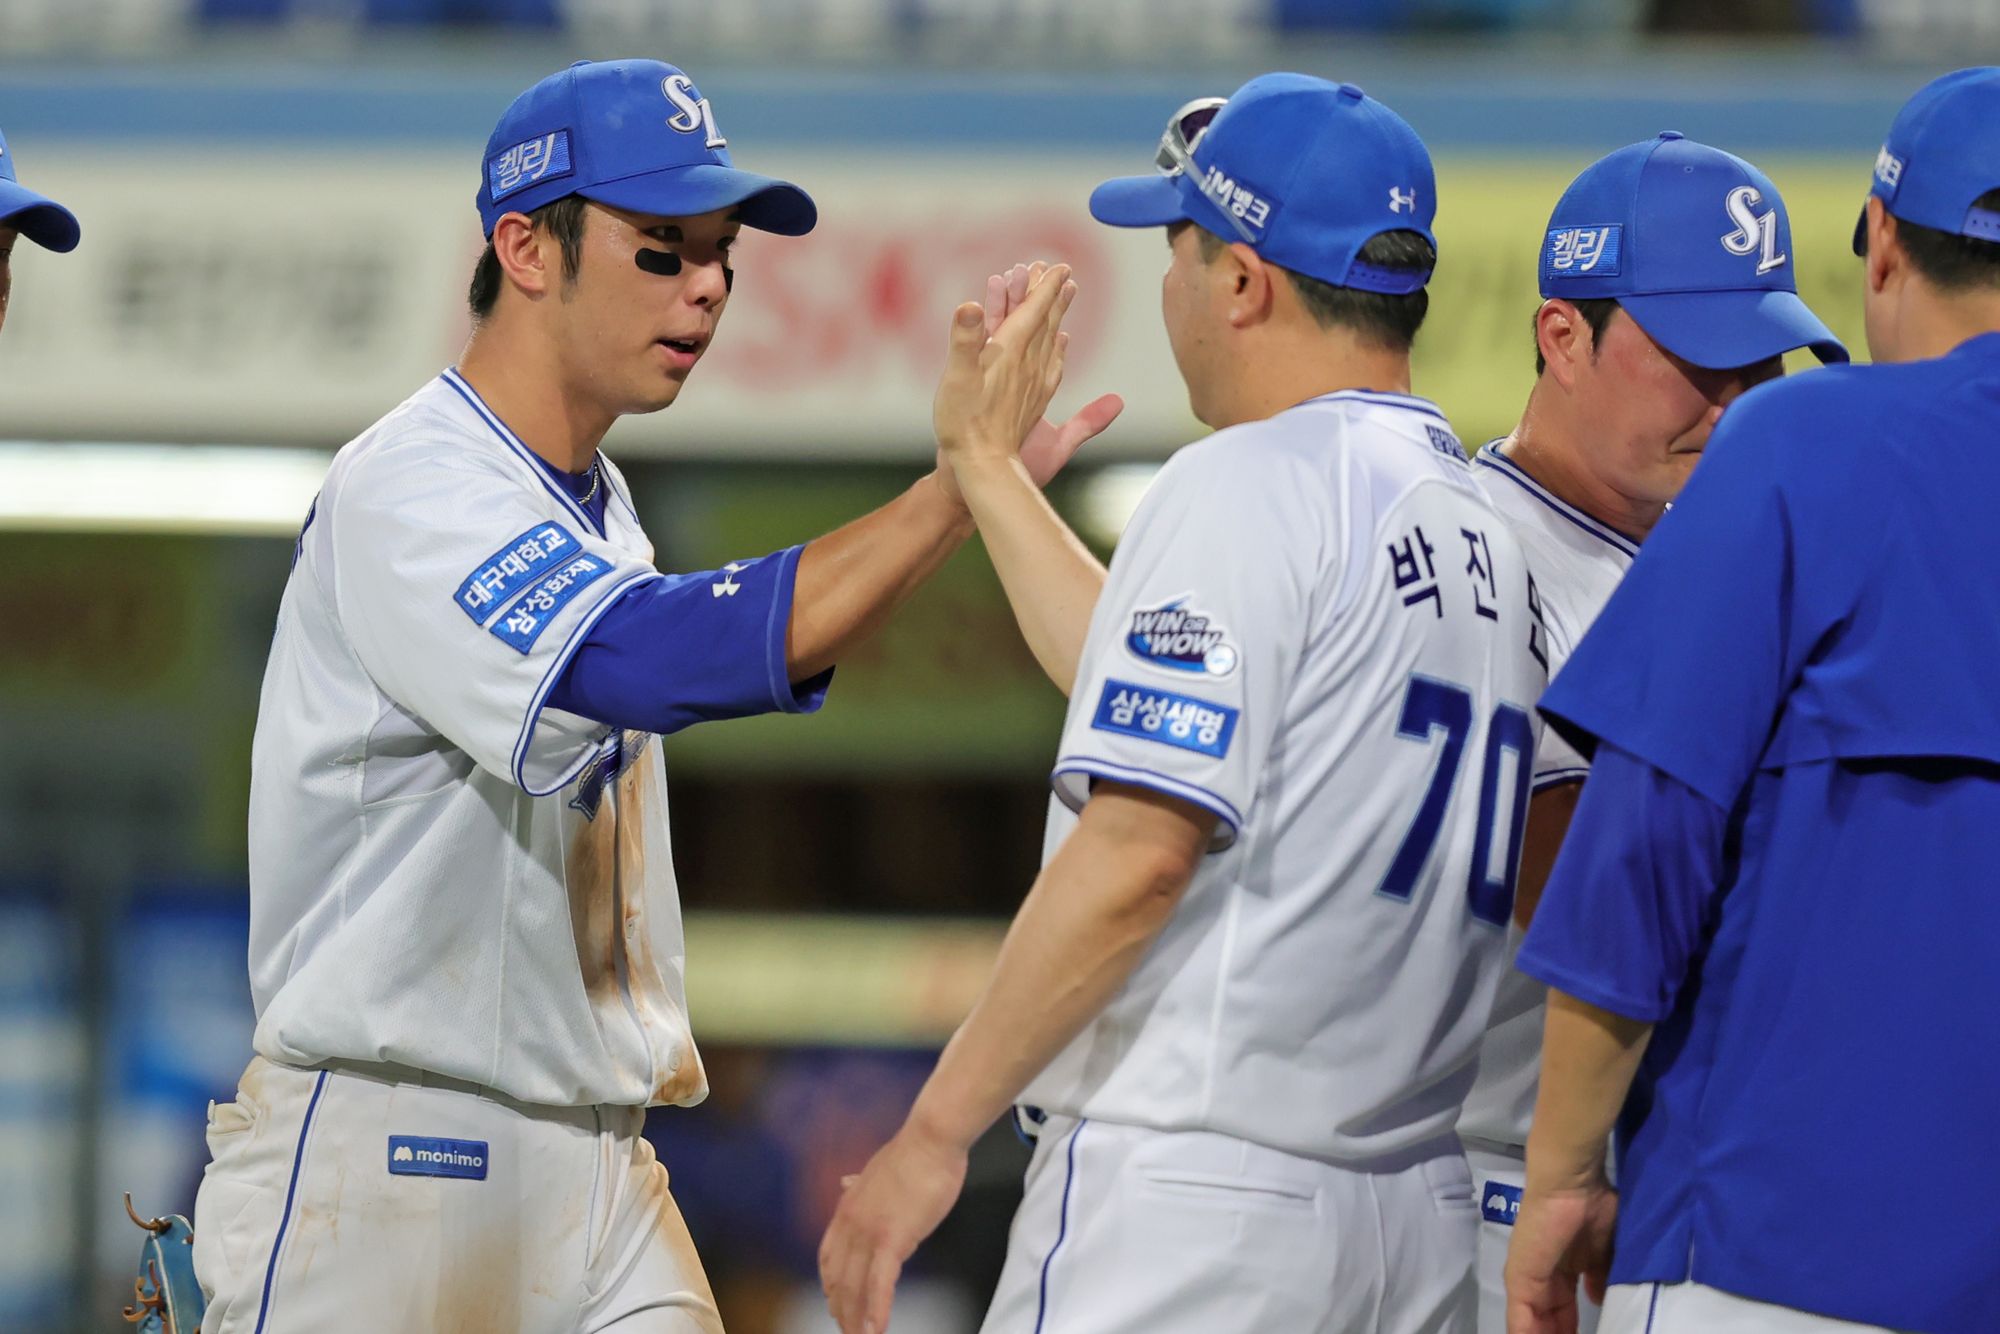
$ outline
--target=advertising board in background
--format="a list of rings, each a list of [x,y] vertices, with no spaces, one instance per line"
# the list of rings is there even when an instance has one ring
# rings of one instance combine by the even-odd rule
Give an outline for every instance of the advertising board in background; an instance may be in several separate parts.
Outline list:
[[[88,147],[43,162],[34,180],[89,220],[89,243],[70,256],[17,255],[19,299],[7,327],[9,372],[0,382],[0,415],[14,435],[338,445],[454,360],[468,332],[463,292],[480,246],[464,153],[321,148],[156,154]],[[1168,254],[1159,233],[1101,227],[1084,208],[1092,185],[1135,164],[1117,155],[1021,156],[760,153],[758,167],[808,184],[822,207],[821,227],[802,239],[745,234],[736,292],[715,345],[672,410],[620,423],[608,446],[617,458],[921,460],[929,454],[929,407],[951,307],[980,293],[985,275],[1023,257],[1070,262],[1083,289],[1074,310],[1065,403],[1111,389],[1127,397],[1125,418],[1091,449],[1096,459],[1156,458],[1198,435],[1160,323],[1158,285]],[[1417,391],[1439,402],[1470,443],[1510,426],[1531,381],[1536,262],[1549,208],[1587,157],[1440,155],[1440,263],[1417,359]],[[1819,156],[1760,156],[1792,208],[1798,274],[1809,300],[1858,348],[1859,269],[1845,247],[1866,181],[1866,163]],[[1717,199],[1717,237],[1732,225]]]

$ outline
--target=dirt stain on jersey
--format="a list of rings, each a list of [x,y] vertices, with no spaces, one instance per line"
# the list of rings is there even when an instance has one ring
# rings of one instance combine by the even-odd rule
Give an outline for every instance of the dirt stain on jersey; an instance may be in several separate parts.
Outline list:
[[[620,999],[617,972],[617,867],[615,855],[618,822],[608,801],[595,818],[578,822],[565,870],[576,957],[586,992],[597,1003],[615,1003]]]
[[[669,994],[654,953],[645,892],[650,829],[660,822],[650,804],[662,799],[653,779],[658,769],[649,756],[622,776],[617,786],[618,838],[617,846],[623,914],[621,938],[633,1000],[648,1028],[649,1044],[656,1054],[656,1074],[664,1074],[650,1095],[654,1102],[679,1104],[706,1088],[705,1075],[677,1006]],[[670,1043],[680,1059],[677,1070],[659,1066],[657,1055],[662,1043]],[[662,846],[656,855],[667,856],[669,851]]]

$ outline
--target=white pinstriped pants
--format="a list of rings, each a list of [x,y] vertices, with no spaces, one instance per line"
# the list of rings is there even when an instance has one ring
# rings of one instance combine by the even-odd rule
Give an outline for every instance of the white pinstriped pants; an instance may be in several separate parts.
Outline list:
[[[214,1108],[207,1133],[212,1156],[195,1203],[195,1267],[210,1301],[204,1334],[590,1334],[616,1322],[616,1334],[721,1334],[712,1294],[652,1148],[639,1133],[643,1108],[535,1108],[412,1071],[300,1070],[259,1059],[243,1074],[237,1101]],[[445,1162],[457,1175],[437,1174],[402,1137],[448,1142]]]
[[[1215,1133],[1160,1131],[1052,1115],[1043,1123],[1011,1234],[1006,1264],[981,1334],[1308,1334],[1471,1334],[1474,1322],[1472,1267],[1478,1217],[1465,1160],[1454,1139],[1368,1171],[1306,1159]]]

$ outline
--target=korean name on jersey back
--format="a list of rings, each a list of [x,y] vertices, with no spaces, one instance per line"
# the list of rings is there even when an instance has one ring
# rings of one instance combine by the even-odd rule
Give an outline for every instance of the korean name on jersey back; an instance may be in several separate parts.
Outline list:
[[[1226,677],[1238,664],[1238,651],[1226,639],[1226,631],[1211,618],[1188,608],[1186,595],[1156,608],[1134,610],[1126,642],[1127,648],[1142,661],[1168,670]]]

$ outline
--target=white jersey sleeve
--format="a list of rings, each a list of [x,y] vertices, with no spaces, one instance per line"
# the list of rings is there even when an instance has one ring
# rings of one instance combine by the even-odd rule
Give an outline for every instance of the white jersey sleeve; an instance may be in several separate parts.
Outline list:
[[[548,693],[586,631],[620,594],[643,580],[661,577],[650,563],[602,538],[570,517],[554,517],[499,464],[458,449],[412,441],[366,453],[330,480],[315,523],[322,526],[334,586],[327,591],[358,661],[388,697],[425,721],[487,769],[538,797],[561,789],[592,759],[607,730],[601,723],[543,707]]]
[[[1219,817],[1212,848],[1228,848],[1248,819],[1304,642],[1307,606],[1319,584],[1326,522],[1306,506],[1309,485],[1281,486],[1234,463],[1227,450],[1211,444],[1184,450],[1163,468],[1125,530],[1093,615],[1053,775],[1055,791],[1072,810],[1081,810],[1095,778],[1147,786],[1205,807]]]

